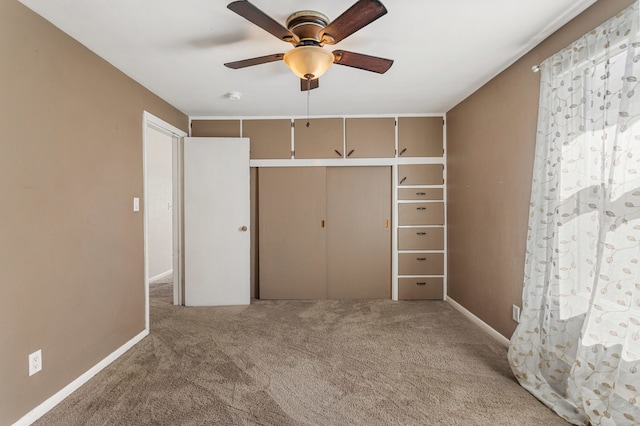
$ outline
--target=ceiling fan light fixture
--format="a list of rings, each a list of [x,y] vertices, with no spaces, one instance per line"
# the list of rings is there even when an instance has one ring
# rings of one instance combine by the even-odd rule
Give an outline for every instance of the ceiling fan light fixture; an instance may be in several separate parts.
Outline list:
[[[300,46],[292,49],[285,53],[283,59],[285,63],[295,75],[302,79],[307,79],[310,75],[312,79],[316,79],[322,76],[333,63],[335,59],[333,53],[318,46]]]

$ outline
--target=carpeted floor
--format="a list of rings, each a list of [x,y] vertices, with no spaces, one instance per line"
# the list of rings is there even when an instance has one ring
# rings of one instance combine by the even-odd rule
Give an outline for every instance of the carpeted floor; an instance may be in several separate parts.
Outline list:
[[[505,349],[443,301],[394,302],[385,300],[257,301],[246,307],[186,308],[171,305],[171,284],[163,282],[153,285],[151,295],[151,334],[39,420],[37,425],[299,425],[567,425],[516,383],[508,366]]]

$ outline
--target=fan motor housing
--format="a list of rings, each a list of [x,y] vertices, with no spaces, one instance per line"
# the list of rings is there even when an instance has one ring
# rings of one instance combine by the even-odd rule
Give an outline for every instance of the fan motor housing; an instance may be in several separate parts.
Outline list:
[[[317,45],[321,44],[320,33],[329,23],[330,21],[328,17],[320,12],[308,10],[304,10],[293,13],[286,19],[286,25],[290,32],[296,35],[300,41],[299,45],[305,45],[312,44]]]

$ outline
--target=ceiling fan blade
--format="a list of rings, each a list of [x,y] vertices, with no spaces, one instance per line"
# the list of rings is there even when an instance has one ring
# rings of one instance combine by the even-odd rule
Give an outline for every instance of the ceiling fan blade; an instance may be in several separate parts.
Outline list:
[[[235,69],[239,69],[251,66],[282,60],[285,54],[278,53],[278,54],[267,55],[265,56],[248,59],[233,62],[225,63],[224,65],[229,68]]]
[[[337,18],[324,28],[321,34],[321,38],[325,44],[335,44],[367,25],[386,14],[387,10],[381,2],[377,0],[359,0]]]
[[[317,77],[316,79],[312,79],[309,83],[308,85],[308,81],[305,79],[300,79],[301,87],[301,91],[313,90],[319,87],[319,80]]]
[[[286,28],[252,4],[248,1],[244,0],[239,0],[228,4],[227,8],[231,10],[251,22],[280,39],[285,41],[297,43],[297,37]]]
[[[334,63],[336,64],[343,65],[382,74],[386,72],[392,65],[394,61],[389,59],[382,58],[363,54],[340,50],[336,50],[332,52],[335,58]]]

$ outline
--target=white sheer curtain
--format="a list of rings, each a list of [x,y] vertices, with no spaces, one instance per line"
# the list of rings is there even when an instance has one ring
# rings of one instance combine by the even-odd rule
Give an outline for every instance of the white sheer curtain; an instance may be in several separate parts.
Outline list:
[[[640,424],[640,86],[640,56],[639,11],[636,3],[541,64],[541,86],[539,116],[530,212],[521,321],[511,340],[509,359],[516,377],[524,387],[563,417],[574,424],[611,425]]]

